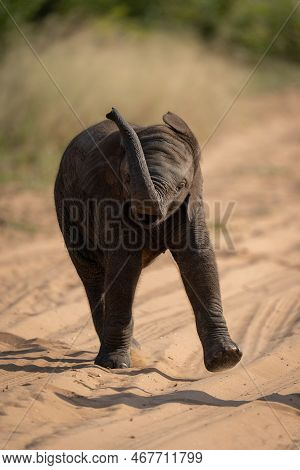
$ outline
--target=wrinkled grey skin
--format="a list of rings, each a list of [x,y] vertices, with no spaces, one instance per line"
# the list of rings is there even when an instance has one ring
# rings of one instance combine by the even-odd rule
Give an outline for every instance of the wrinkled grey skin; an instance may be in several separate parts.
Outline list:
[[[132,307],[136,286],[142,269],[163,252],[169,249],[177,264],[195,315],[197,331],[203,347],[205,367],[212,372],[232,367],[238,363],[242,355],[237,345],[231,340],[223,314],[216,261],[210,242],[205,219],[202,196],[202,178],[199,164],[200,149],[195,137],[185,122],[172,112],[162,116],[165,124],[146,127],[130,126],[114,107],[106,120],[86,130],[74,138],[67,148],[62,158],[55,185],[55,200],[58,219],[70,257],[86,290],[95,326],[101,345],[94,363],[107,368],[123,368],[131,366],[130,351],[133,330]],[[69,198],[78,198],[85,204],[90,199],[102,202],[109,197],[121,204],[126,201],[124,212],[118,218],[118,229],[112,228],[114,240],[123,242],[110,250],[103,242],[109,221],[102,210],[89,209],[89,217],[84,218],[84,209],[80,209],[82,220],[76,224],[71,217]],[[128,249],[128,239],[131,231],[135,231],[139,243],[135,249]],[[97,242],[97,248],[87,247],[86,232],[90,241]],[[74,242],[74,222],[80,238]],[[174,244],[174,234],[180,242],[179,246]],[[153,248],[150,243],[155,239],[158,244]],[[128,224],[128,220],[139,223]]]

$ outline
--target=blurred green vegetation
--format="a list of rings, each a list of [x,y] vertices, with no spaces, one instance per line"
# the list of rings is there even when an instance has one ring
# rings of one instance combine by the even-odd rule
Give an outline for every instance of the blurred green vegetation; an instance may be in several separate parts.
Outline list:
[[[115,22],[138,25],[141,29],[158,28],[166,30],[182,29],[195,31],[202,39],[229,46],[231,51],[233,47],[246,50],[253,54],[261,53],[265,50],[296,4],[297,0],[149,0],[32,0],[28,1],[20,0],[4,0],[4,3],[17,22],[22,24],[28,22],[36,24],[42,23],[47,17],[55,15],[61,18],[68,16],[82,18],[105,18]],[[297,9],[274,44],[270,53],[291,60],[300,62],[300,8]],[[4,9],[0,6],[0,29],[2,33],[2,41],[5,39],[5,31],[15,27]]]
[[[102,120],[112,105],[118,106],[129,120],[143,124],[158,122],[163,114],[170,109],[185,118],[202,142],[209,136],[216,123],[249,75],[255,63],[268,46],[297,2],[290,0],[126,0],[2,0],[69,101],[85,127]],[[82,130],[82,126],[70,109],[41,65],[17,30],[11,18],[0,4],[0,112],[0,184],[15,181],[26,187],[43,187],[53,181],[62,152],[72,137]],[[298,8],[273,45],[266,59],[247,87],[248,93],[273,92],[283,86],[297,87],[300,82],[300,8]],[[249,119],[244,111],[243,120]]]

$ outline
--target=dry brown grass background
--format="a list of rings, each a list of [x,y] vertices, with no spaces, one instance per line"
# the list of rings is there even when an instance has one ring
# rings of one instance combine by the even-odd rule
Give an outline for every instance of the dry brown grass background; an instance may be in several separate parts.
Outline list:
[[[62,152],[71,138],[85,127],[102,120],[112,105],[119,107],[128,120],[142,124],[159,123],[163,114],[170,109],[185,118],[202,142],[209,136],[219,118],[229,106],[237,92],[246,80],[254,65],[244,60],[233,59],[219,52],[210,50],[190,35],[175,36],[158,32],[146,33],[135,31],[125,31],[102,24],[95,23],[77,26],[47,22],[42,30],[24,29],[25,34],[53,79],[61,89],[64,99],[21,35],[12,35],[10,44],[0,64],[0,117],[1,181],[17,180],[26,186],[41,186],[52,181]],[[266,61],[246,89],[244,95],[255,93],[296,82],[300,75],[297,66],[277,62],[270,64]],[[67,105],[66,100],[71,104],[81,123]],[[239,118],[247,116],[246,108]]]

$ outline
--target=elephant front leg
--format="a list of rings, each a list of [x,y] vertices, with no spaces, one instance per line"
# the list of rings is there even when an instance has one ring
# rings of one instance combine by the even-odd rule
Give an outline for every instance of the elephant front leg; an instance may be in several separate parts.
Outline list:
[[[133,329],[132,306],[137,283],[141,270],[141,258],[139,254],[129,254],[123,251],[110,254],[106,264],[105,289],[105,315],[102,340],[99,353],[95,360],[95,364],[111,369],[131,367],[130,350]]]
[[[199,215],[186,227],[185,236],[186,238],[182,248],[177,250],[171,250],[174,258],[178,265],[186,291],[194,311],[196,321],[197,331],[203,347],[204,355],[204,362],[207,370],[214,372],[230,368],[236,365],[242,357],[242,353],[238,347],[230,337],[223,313],[221,299],[217,267],[214,252],[209,240],[209,236],[205,221],[204,215]]]

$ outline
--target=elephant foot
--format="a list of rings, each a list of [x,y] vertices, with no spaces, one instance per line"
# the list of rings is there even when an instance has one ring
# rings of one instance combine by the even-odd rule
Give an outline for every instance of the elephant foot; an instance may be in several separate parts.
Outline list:
[[[224,370],[229,369],[233,367],[240,361],[242,356],[242,352],[236,344],[229,338],[226,338],[221,340],[215,341],[204,345],[204,361],[206,369],[211,372],[215,372]]]
[[[94,362],[96,365],[109,369],[122,369],[131,367],[131,361],[130,356],[128,352],[116,352],[104,353],[100,352],[97,356]]]

